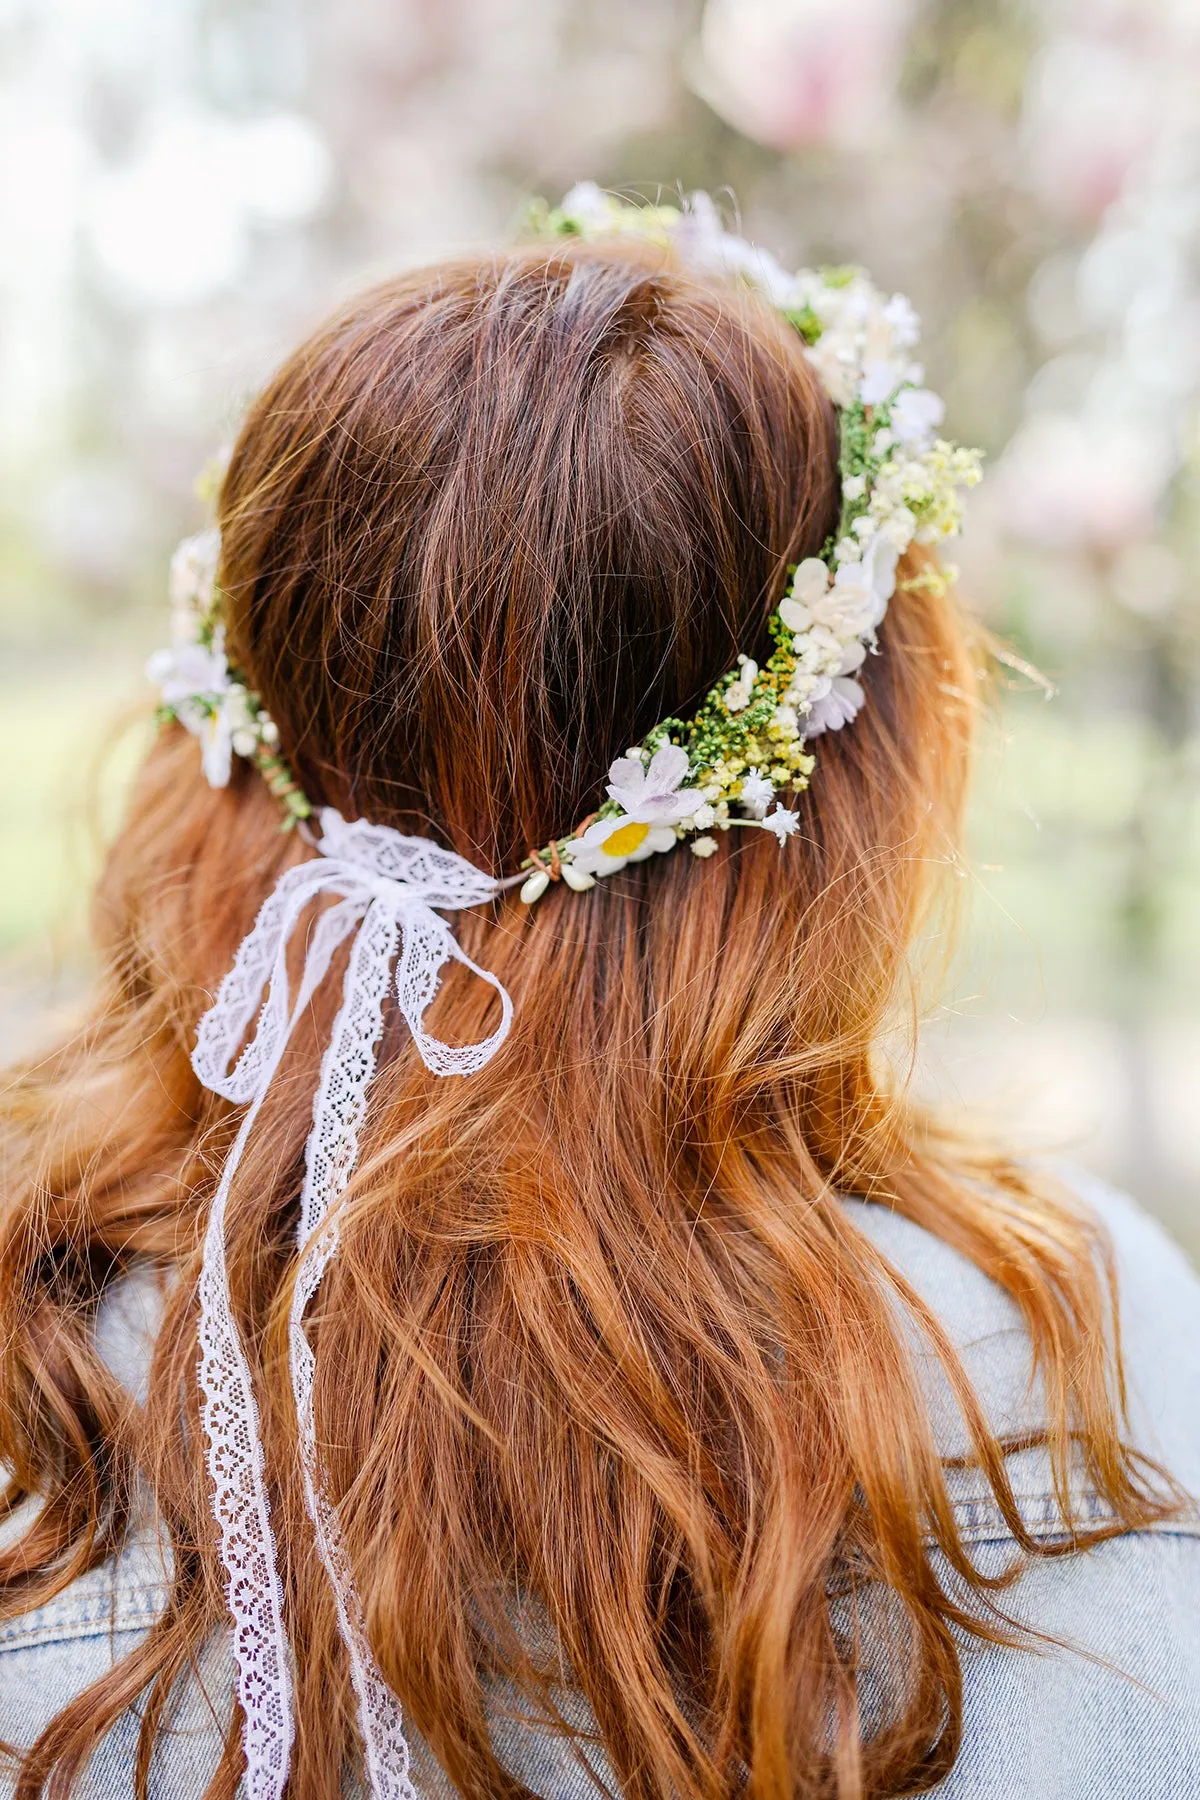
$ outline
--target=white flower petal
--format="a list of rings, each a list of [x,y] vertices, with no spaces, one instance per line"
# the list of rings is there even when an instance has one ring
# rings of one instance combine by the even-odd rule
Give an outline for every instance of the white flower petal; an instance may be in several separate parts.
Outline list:
[[[662,745],[655,753],[646,772],[646,787],[654,795],[664,797],[674,792],[687,777],[688,769],[688,755],[682,748],[669,742]]]
[[[181,612],[205,612],[211,604],[221,547],[220,532],[215,527],[184,539],[178,546],[171,559],[168,587],[172,607]]]
[[[941,398],[930,390],[919,388],[905,388],[895,396],[890,409],[891,426],[898,440],[907,446],[927,448],[944,417],[945,407]]]
[[[202,767],[205,778],[211,787],[224,789],[229,783],[232,765],[232,746],[230,733],[222,716],[219,712],[215,717],[205,719],[199,733],[202,753]]]
[[[890,399],[907,375],[907,365],[898,359],[883,358],[871,360],[864,365],[863,375],[858,388],[858,395],[864,405],[871,406],[881,405]]]
[[[792,580],[790,592],[799,601],[808,604],[826,590],[829,584],[830,571],[822,558],[810,557],[800,561]]]
[[[673,829],[661,827],[652,827],[640,846],[629,854],[627,861],[632,862],[639,862],[657,853],[662,853],[673,849],[678,840]]]
[[[865,700],[864,690],[858,682],[848,677],[838,677],[832,683],[828,694],[815,701],[805,720],[804,729],[806,738],[818,735],[827,730],[837,730],[854,721]]]
[[[646,787],[646,770],[639,756],[631,751],[624,756],[615,760],[610,766],[609,773],[610,788],[639,795]]]
[[[804,632],[813,624],[813,614],[809,605],[789,596],[782,600],[778,609],[779,616],[786,627],[793,632]]]

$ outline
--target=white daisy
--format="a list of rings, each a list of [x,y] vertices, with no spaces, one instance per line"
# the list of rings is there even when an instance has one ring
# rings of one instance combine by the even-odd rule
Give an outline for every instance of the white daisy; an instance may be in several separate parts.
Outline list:
[[[568,866],[582,874],[603,876],[618,872],[626,863],[644,860],[654,853],[666,852],[675,846],[677,839],[673,827],[651,824],[623,814],[593,822],[580,837],[563,848]]]

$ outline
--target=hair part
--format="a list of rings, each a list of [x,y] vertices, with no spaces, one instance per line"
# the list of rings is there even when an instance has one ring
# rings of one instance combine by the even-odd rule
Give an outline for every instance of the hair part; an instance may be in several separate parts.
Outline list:
[[[525,909],[511,896],[459,919],[463,947],[509,988],[517,1015],[503,1053],[468,1082],[437,1081],[389,1018],[360,1162],[342,1206],[341,1250],[310,1316],[322,1447],[380,1668],[467,1800],[524,1800],[487,1733],[487,1683],[504,1674],[560,1729],[555,1680],[513,1627],[514,1592],[544,1608],[628,1800],[723,1799],[743,1779],[756,1800],[863,1800],[931,1784],[953,1765],[962,1727],[960,1635],[1003,1639],[1013,1632],[960,1536],[912,1356],[913,1327],[940,1360],[993,1493],[1024,1556],[1048,1554],[1023,1528],[997,1439],[940,1324],[852,1220],[840,1193],[885,1203],[962,1251],[1019,1304],[1046,1389],[1048,1445],[1071,1549],[1164,1515],[1173,1503],[1125,1446],[1111,1276],[1097,1226],[1026,1172],[943,1135],[882,1069],[879,1053],[940,868],[955,856],[978,685],[970,638],[955,602],[909,557],[865,678],[870,699],[852,729],[825,737],[794,841],[731,833],[706,863],[675,853]],[[231,643],[260,690],[305,793],[350,815],[430,834],[499,874],[588,811],[610,761],[663,715],[685,712],[744,650],[756,655],[792,564],[820,550],[837,517],[836,422],[794,334],[750,297],[691,281],[663,252],[625,246],[535,248],[427,269],[366,294],[300,348],[250,408],[219,501]],[[0,1208],[0,1452],[33,1522],[0,1555],[0,1617],[43,1603],[125,1541],[147,1482],[172,1546],[171,1604],[141,1645],[60,1713],[18,1764],[17,1798],[64,1793],[105,1731],[140,1699],[139,1794],[169,1696],[226,1616],[197,1417],[197,1289],[202,1228],[236,1112],[200,1087],[188,1061],[196,1023],[268,891],[306,846],[279,833],[274,801],[248,767],[209,791],[192,741],[172,727],[148,754],[96,897],[102,984],[86,1025],[15,1079],[4,1102],[10,1164]],[[337,997],[328,983],[294,1040],[235,1181],[227,1221],[232,1290],[259,1398],[287,1611],[304,1621],[290,1795],[333,1800],[358,1750],[349,1680],[300,1491],[286,1354],[298,1196],[318,1060]],[[148,1257],[172,1274],[144,1406],[107,1371],[92,1338],[98,1299],[123,1269]],[[452,1042],[487,1030],[490,991],[455,967],[433,1003],[431,1029]],[[1098,1528],[1071,1511],[1073,1455],[1112,1513]],[[236,1716],[210,1797],[232,1795],[242,1766]],[[890,1648],[867,1718],[859,1673],[883,1642]]]

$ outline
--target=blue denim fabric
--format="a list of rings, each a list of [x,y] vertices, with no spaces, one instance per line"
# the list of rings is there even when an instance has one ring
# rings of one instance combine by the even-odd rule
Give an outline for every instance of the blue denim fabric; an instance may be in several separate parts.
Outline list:
[[[1060,1642],[1032,1651],[967,1643],[964,1647],[965,1741],[954,1770],[933,1792],[944,1800],[1192,1800],[1200,1796],[1200,1522],[1192,1520],[1124,1536],[1082,1555],[1033,1563],[1000,1601],[1021,1619]],[[1200,1495],[1200,1281],[1161,1230],[1129,1202],[1093,1182],[1076,1183],[1107,1224],[1116,1244],[1134,1440],[1169,1467],[1188,1490]],[[27,1744],[60,1707],[136,1643],[164,1602],[161,1552],[149,1537],[76,1582],[48,1606],[0,1628],[0,1738]],[[1041,1406],[1016,1308],[985,1277],[939,1240],[879,1208],[849,1201],[854,1218],[927,1300],[950,1331],[997,1429],[1035,1424]],[[189,1800],[201,1794],[221,1751],[218,1722],[229,1717],[231,1677],[227,1642],[206,1645],[198,1678],[181,1694],[151,1771],[152,1800]],[[521,1699],[497,1683],[490,1706],[496,1755],[543,1800],[591,1800],[599,1792],[587,1768],[616,1787],[599,1745],[578,1752],[521,1719]],[[995,1574],[1008,1566],[1016,1548],[979,1473],[964,1469],[950,1476],[956,1515],[981,1569]],[[136,1387],[154,1312],[145,1290],[128,1283],[106,1308],[100,1325],[105,1354]],[[78,1790],[85,1800],[128,1800],[138,1721],[131,1712],[100,1747]],[[1032,1533],[1052,1539],[1060,1527],[1044,1455],[1035,1449],[1009,1459],[1022,1516]],[[963,1448],[963,1425],[933,1360],[917,1346],[939,1442],[948,1456]],[[454,1800],[454,1792],[417,1733],[412,1733],[414,1787],[425,1800]],[[573,1722],[595,1729],[585,1700],[568,1689],[559,1696]],[[529,1613],[523,1629],[548,1645],[545,1621]],[[1102,1505],[1081,1486],[1081,1503],[1097,1517]],[[0,1796],[11,1794],[11,1778],[0,1772]]]

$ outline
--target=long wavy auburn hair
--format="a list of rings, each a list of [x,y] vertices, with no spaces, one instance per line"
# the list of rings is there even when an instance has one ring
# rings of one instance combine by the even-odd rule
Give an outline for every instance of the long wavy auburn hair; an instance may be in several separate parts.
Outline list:
[[[954,600],[910,557],[866,675],[869,702],[852,728],[824,737],[795,840],[731,833],[706,863],[679,851],[525,909],[512,897],[457,919],[463,946],[510,989],[517,1017],[504,1051],[469,1081],[431,1077],[396,1022],[389,1024],[337,1258],[311,1315],[320,1437],[381,1668],[456,1787],[469,1800],[525,1797],[488,1740],[487,1683],[506,1673],[553,1729],[552,1676],[513,1626],[514,1592],[544,1606],[628,1800],[884,1796],[928,1787],[952,1766],[961,1737],[963,1636],[1006,1640],[1013,1630],[960,1537],[914,1361],[914,1333],[940,1358],[985,1476],[1024,1557],[1062,1553],[1165,1514],[1171,1495],[1126,1447],[1108,1253],[1089,1218],[1016,1167],[969,1153],[936,1129],[887,1074],[878,1044],[906,995],[911,945],[955,850],[978,687],[977,660]],[[499,874],[592,809],[610,761],[662,716],[686,712],[743,650],[761,645],[791,564],[820,550],[838,514],[836,422],[793,333],[749,296],[692,280],[663,253],[619,245],[521,250],[421,271],[367,293],[303,345],[250,408],[219,499],[230,640],[278,723],[287,755],[313,801],[436,839]],[[220,792],[205,786],[194,741],[171,727],[148,754],[98,890],[94,919],[104,978],[87,1023],[9,1085],[0,1241],[0,1453],[32,1520],[0,1556],[2,1616],[43,1603],[122,1544],[151,1492],[171,1549],[171,1603],[147,1637],[17,1757],[19,1798],[63,1793],[123,1710],[141,1703],[140,1794],[172,1689],[226,1618],[196,1406],[197,1282],[203,1221],[238,1112],[199,1087],[188,1060],[197,1021],[276,878],[309,851],[248,765]],[[304,1137],[340,978],[326,984],[277,1079],[230,1199],[228,1262],[260,1406],[296,1668],[295,1800],[333,1800],[359,1753],[349,1679],[300,1490],[286,1336]],[[1046,1433],[1068,1535],[1051,1549],[1023,1529],[998,1442],[939,1323],[854,1222],[840,1193],[892,1208],[957,1248],[1012,1296],[1025,1318],[1046,1394]],[[147,1397],[139,1404],[99,1359],[92,1324],[103,1291],[137,1258],[171,1272]],[[429,1016],[441,1038],[471,1040],[491,1028],[491,990],[454,966]],[[1078,1462],[1112,1514],[1098,1530],[1073,1515],[1068,1472]],[[210,1798],[232,1794],[243,1766],[234,1710]]]

